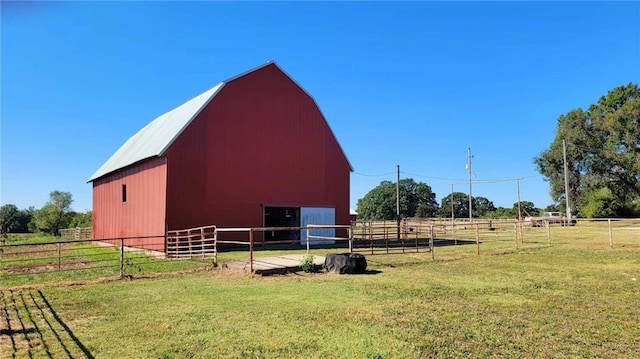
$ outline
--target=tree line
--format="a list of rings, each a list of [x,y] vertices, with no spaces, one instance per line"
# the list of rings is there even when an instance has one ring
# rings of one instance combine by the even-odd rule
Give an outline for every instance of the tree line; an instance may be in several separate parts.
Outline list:
[[[0,207],[0,234],[15,233],[41,233],[53,235],[59,235],[59,229],[78,227],[87,227],[91,226],[91,219],[92,215],[91,211],[81,212],[76,212],[71,210],[71,205],[73,201],[72,194],[68,192],[56,191],[50,191],[49,200],[42,208],[38,209],[31,207],[24,209],[20,209],[13,204],[6,204]]]
[[[411,178],[400,179],[397,190],[395,182],[383,181],[357,202],[358,218],[364,220],[392,220],[396,218],[397,207],[396,192],[400,193],[400,201],[399,206],[401,218],[410,217],[432,217],[451,218],[452,214],[456,218],[469,218],[469,196],[461,192],[455,192],[442,198],[439,204],[436,199],[436,195],[428,184],[421,182],[417,182]],[[471,196],[472,214],[474,218],[482,217],[487,218],[518,218],[518,202],[514,203],[511,208],[501,207],[496,207],[493,202],[482,196],[475,197]],[[536,208],[534,202],[520,201],[521,216],[537,216],[543,210]],[[553,211],[558,210],[554,205],[543,209],[547,211]]]
[[[571,213],[579,217],[640,217],[640,89],[637,84],[630,83],[613,89],[586,110],[580,108],[572,110],[557,119],[556,135],[549,148],[533,159],[534,165],[550,184],[550,195],[554,203],[543,210],[566,212],[565,176],[567,180]],[[428,184],[408,178],[399,181],[400,217],[451,217],[453,204],[453,216],[460,218],[469,218],[469,199],[467,194],[455,192],[450,196],[444,196],[438,205],[436,197]],[[390,220],[396,218],[396,183],[384,180],[357,202],[358,217],[365,220],[382,219]],[[497,207],[488,199],[483,197],[472,197],[472,216],[477,217],[509,217],[514,218],[518,216],[518,203],[514,203],[513,208]],[[520,206],[523,217],[539,215],[540,211],[531,201],[521,201]],[[565,175],[565,158],[568,170]]]

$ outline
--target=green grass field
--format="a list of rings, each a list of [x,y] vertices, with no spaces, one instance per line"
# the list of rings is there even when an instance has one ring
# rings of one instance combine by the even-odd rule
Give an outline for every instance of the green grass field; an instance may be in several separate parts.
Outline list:
[[[523,243],[515,250],[513,241],[484,238],[479,257],[474,244],[436,248],[434,262],[429,252],[368,255],[369,268],[376,274],[357,275],[315,274],[294,274],[265,277],[253,276],[222,269],[125,280],[99,281],[83,285],[42,285],[31,288],[0,285],[0,358],[70,357],[121,358],[380,358],[475,357],[631,358],[640,356],[640,248],[632,234],[616,237],[623,243],[610,250],[605,234],[583,227],[578,230],[574,228],[553,228],[555,245],[547,246],[545,237]],[[241,252],[221,253],[222,261],[247,256]],[[278,252],[264,251],[257,255],[269,255]]]

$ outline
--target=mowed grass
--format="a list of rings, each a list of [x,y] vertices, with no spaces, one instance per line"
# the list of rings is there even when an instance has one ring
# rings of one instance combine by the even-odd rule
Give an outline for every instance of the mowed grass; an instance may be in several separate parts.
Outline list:
[[[218,270],[79,286],[1,290],[0,357],[195,358],[299,358],[543,357],[566,358],[586,357],[619,358],[640,358],[640,245],[609,248],[599,235],[596,241],[562,239],[561,244],[546,246],[546,239],[530,244],[525,241],[517,251],[504,244],[477,256],[473,245],[436,249],[434,262],[429,252],[368,255],[369,268],[375,272],[367,275],[297,274],[262,277]],[[575,228],[555,229],[573,233]],[[482,248],[492,248],[487,239]]]

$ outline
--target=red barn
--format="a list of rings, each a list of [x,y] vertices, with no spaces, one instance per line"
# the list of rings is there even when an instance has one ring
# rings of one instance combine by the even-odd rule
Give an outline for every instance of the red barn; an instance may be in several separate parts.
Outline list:
[[[275,63],[269,63],[225,81],[156,118],[126,141],[89,179],[93,186],[93,236],[97,239],[124,237],[163,236],[167,231],[214,224],[219,227],[297,226],[306,224],[305,219],[317,223],[349,224],[349,191],[351,166],[313,98]],[[144,247],[163,251],[164,238],[147,240]]]

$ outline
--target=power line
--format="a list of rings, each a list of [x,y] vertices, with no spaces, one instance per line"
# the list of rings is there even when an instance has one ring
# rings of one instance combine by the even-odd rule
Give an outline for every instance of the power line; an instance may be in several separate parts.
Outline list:
[[[366,174],[357,172],[353,172],[353,174],[360,175],[360,176],[373,177],[378,177],[387,176],[395,174],[395,172],[386,173],[382,174]]]
[[[489,184],[493,183],[510,182],[526,179],[530,178],[543,177],[540,175],[534,175],[532,176],[520,177],[514,178],[502,179],[480,180],[475,180],[474,179],[473,184]],[[461,181],[456,183],[452,183],[452,185],[455,185],[468,184],[468,181]]]
[[[454,178],[437,177],[424,175],[411,173],[402,171],[404,172],[400,172],[407,175],[426,178],[433,179],[447,181],[464,181],[464,179]]]

